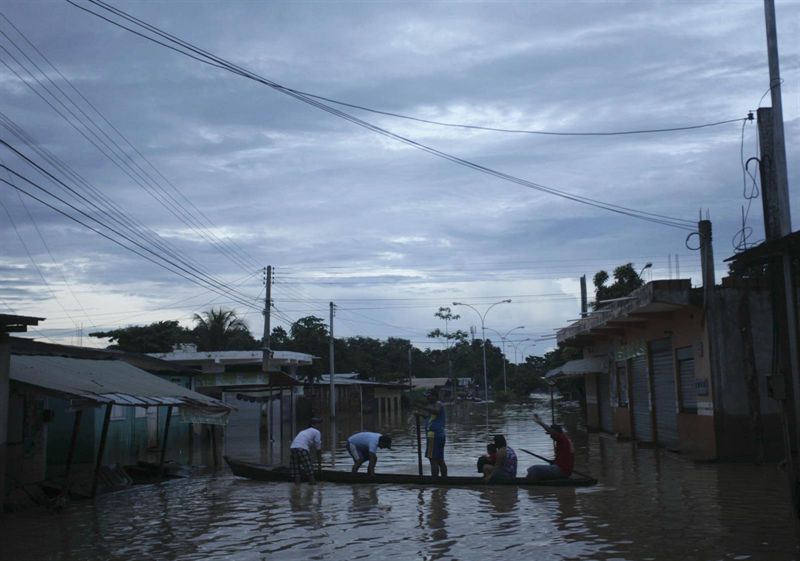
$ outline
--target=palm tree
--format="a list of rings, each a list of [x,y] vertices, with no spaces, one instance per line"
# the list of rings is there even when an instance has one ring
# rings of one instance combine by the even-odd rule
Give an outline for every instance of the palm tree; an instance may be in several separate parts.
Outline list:
[[[234,310],[224,310],[221,306],[218,310],[212,309],[201,314],[194,314],[193,319],[196,323],[194,330],[199,351],[244,350],[251,348],[256,344],[244,320],[238,317]]]

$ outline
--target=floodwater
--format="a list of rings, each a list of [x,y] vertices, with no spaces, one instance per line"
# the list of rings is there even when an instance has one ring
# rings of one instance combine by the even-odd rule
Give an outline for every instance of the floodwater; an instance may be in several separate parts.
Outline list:
[[[791,515],[784,476],[775,466],[696,464],[672,454],[637,447],[595,434],[588,435],[575,427],[577,416],[565,410],[558,418],[570,429],[577,448],[577,468],[601,479],[596,487],[573,489],[519,489],[511,487],[453,488],[320,484],[316,486],[257,482],[236,478],[226,471],[100,496],[96,502],[71,502],[62,513],[36,510],[0,517],[0,560],[314,560],[392,559],[451,560],[529,559],[538,560],[800,560],[798,529]],[[519,454],[521,470],[537,461],[520,451],[521,447],[542,455],[553,454],[550,439],[529,420],[534,409],[549,416],[545,404],[493,408],[487,413],[485,404],[449,406],[448,465],[452,474],[471,474],[490,434],[503,433]],[[411,419],[389,429],[396,439],[392,451],[380,450],[377,471],[415,473],[417,469],[415,428]],[[347,470],[351,461],[341,453],[325,456],[325,462]]]

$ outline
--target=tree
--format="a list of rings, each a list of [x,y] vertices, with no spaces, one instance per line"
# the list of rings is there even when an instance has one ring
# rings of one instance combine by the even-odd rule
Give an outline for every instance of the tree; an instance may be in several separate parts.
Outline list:
[[[252,336],[244,320],[238,317],[234,310],[224,310],[221,306],[218,310],[212,309],[201,314],[194,314],[193,318],[196,324],[193,330],[199,351],[250,350],[259,349],[259,343]]]
[[[171,352],[177,344],[192,342],[193,338],[189,330],[179,325],[178,321],[162,321],[143,326],[133,326],[102,332],[93,332],[88,336],[100,338],[107,338],[116,343],[108,346],[108,348],[130,352],[145,353],[160,353]]]
[[[291,343],[292,350],[309,354],[326,359],[329,355],[328,344],[329,332],[323,319],[312,315],[301,318],[294,322],[290,328]],[[305,369],[310,379],[317,379],[322,373],[329,372],[328,360],[318,360]]]
[[[289,345],[289,335],[285,329],[281,326],[277,326],[272,329],[270,340],[270,345],[272,349],[283,348],[287,348]]]
[[[628,295],[636,289],[642,286],[644,282],[634,268],[632,263],[629,263],[616,267],[613,272],[614,280],[613,284],[606,286],[609,276],[607,272],[603,270],[597,272],[594,276],[593,281],[595,288],[595,301],[593,305],[595,309],[602,308],[601,301],[624,297]]]
[[[440,307],[434,316],[445,321],[445,330],[443,333],[438,327],[427,334],[428,338],[444,338],[446,342],[446,351],[448,367],[448,377],[453,377],[452,370],[452,357],[450,352],[451,342],[464,342],[469,334],[461,330],[456,330],[454,333],[450,333],[448,327],[449,322],[460,319],[460,315],[453,314],[450,307]]]

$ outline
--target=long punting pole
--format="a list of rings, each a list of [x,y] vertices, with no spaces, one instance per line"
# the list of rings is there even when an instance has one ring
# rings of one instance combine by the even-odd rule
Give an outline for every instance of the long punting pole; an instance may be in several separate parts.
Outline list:
[[[424,475],[423,474],[423,469],[421,447],[421,440],[420,419],[419,415],[415,415],[416,427],[416,431],[418,463],[418,471],[420,476]]]

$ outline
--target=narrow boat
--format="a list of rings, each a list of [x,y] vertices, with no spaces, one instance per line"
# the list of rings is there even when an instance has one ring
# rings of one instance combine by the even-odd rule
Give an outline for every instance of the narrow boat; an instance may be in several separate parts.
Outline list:
[[[412,474],[381,473],[370,476],[365,473],[353,473],[349,471],[324,470],[315,472],[317,480],[326,482],[352,484],[404,484],[434,486],[477,486],[510,485],[528,487],[569,487],[590,486],[597,483],[596,479],[580,477],[571,477],[567,479],[537,481],[519,477],[513,480],[488,483],[480,476],[455,476],[441,477],[421,476]],[[293,481],[289,469],[284,467],[274,468],[260,464],[241,461],[230,458],[226,456],[225,460],[236,476],[263,481],[288,482]]]

